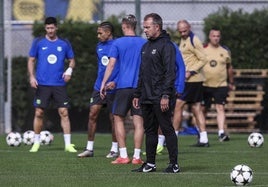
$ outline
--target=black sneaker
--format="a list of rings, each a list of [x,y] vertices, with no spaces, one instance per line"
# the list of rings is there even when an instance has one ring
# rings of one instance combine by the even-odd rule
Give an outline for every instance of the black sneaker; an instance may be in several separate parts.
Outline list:
[[[229,136],[224,133],[222,133],[221,135],[220,133],[219,140],[220,142],[227,141],[231,140],[230,139]]]
[[[198,141],[196,144],[192,145],[194,147],[209,147],[210,146],[209,143],[210,142],[204,143]]]
[[[155,172],[156,170],[156,166],[152,166],[154,167],[148,165],[147,163],[143,163],[142,166],[136,169],[130,170],[133,172],[146,172],[144,173],[151,172]]]
[[[168,167],[163,171],[166,173],[176,173],[180,172],[180,166],[179,168],[178,164],[169,164]]]

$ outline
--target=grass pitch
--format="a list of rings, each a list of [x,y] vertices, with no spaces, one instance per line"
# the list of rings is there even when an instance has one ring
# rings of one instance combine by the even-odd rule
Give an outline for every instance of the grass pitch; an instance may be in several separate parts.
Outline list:
[[[261,187],[268,187],[268,144],[267,146],[268,135],[264,135],[264,145],[259,148],[251,148],[247,143],[248,134],[231,134],[231,141],[227,142],[219,142],[216,134],[209,134],[210,148],[199,148],[189,146],[196,143],[196,136],[179,136],[179,162],[182,172],[175,174],[166,174],[161,171],[168,166],[168,156],[166,148],[162,155],[158,155],[156,161],[157,167],[157,171],[152,173],[134,173],[130,170],[139,167],[131,164],[125,165],[113,165],[109,162],[113,161],[105,157],[109,151],[111,144],[111,135],[107,134],[96,134],[94,157],[90,158],[77,158],[77,153],[68,153],[64,152],[64,146],[62,134],[54,134],[54,141],[50,146],[42,145],[38,153],[29,153],[30,146],[24,145],[23,144],[19,147],[10,147],[6,144],[5,135],[0,135],[0,183],[2,187],[17,186],[53,186],[58,187],[62,186],[119,187],[159,187],[163,186],[168,187],[178,186],[185,187],[229,187],[234,186],[230,179],[230,172],[233,167],[238,164],[245,164],[253,169],[253,180],[250,186]],[[86,145],[87,137],[86,132],[82,133],[72,133],[72,140],[79,152],[83,151]],[[127,139],[128,151],[130,158],[133,153],[133,138],[130,134]]]

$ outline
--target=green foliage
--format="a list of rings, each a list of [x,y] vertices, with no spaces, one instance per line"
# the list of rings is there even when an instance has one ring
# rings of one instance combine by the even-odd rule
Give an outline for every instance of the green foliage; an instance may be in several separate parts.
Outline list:
[[[89,98],[92,91],[94,83],[96,78],[97,68],[96,46],[98,42],[97,33],[96,34],[98,24],[94,23],[90,24],[90,23],[81,22],[77,21],[68,20],[63,22],[59,25],[58,35],[63,38],[67,38],[71,42],[75,55],[76,66],[73,73],[71,81],[68,85],[68,93],[71,99],[72,106],[81,110],[82,110],[88,107]],[[40,33],[44,35],[44,28],[43,23],[36,22],[34,25],[33,33],[35,37],[40,36]],[[115,18],[112,17],[108,19],[115,25],[115,36],[121,36],[121,28]]]
[[[226,7],[220,9],[216,12],[211,14],[206,18],[204,20],[205,23],[204,28],[204,32],[207,38],[210,28],[216,27],[220,29],[222,34],[222,44],[228,46],[232,53],[232,60],[234,68],[256,68],[254,69],[268,68],[268,38],[266,37],[268,33],[268,25],[267,21],[268,17],[268,13],[267,9],[260,10],[256,10],[251,14],[243,12],[241,9],[237,11],[232,11]]]
[[[179,32],[173,29],[169,28],[166,29],[167,32],[170,36],[172,41],[179,45],[180,41],[180,37]]]
[[[98,41],[96,32],[98,24],[94,23],[76,22],[70,20],[61,23],[59,26],[58,35],[63,38],[67,38],[71,43],[75,54],[76,66],[73,73],[72,78],[68,85],[68,94],[71,99],[72,110],[80,111],[88,110],[89,99],[91,94],[96,77],[97,69],[97,59],[95,50]],[[13,59],[12,78],[12,104],[13,112],[12,116],[13,122],[13,129],[23,129],[28,128],[25,126],[32,126],[32,117],[34,113],[32,104],[33,98],[33,91],[29,85],[27,73],[27,57],[17,57]],[[42,22],[35,22],[33,26],[33,37],[45,36],[44,26]],[[115,18],[111,17],[109,20],[115,25],[115,36],[121,36],[121,26]],[[47,119],[51,121],[56,119]],[[68,64],[66,62],[66,69]]]
[[[25,124],[25,120],[28,114],[29,114],[29,110],[28,109],[32,107],[32,90],[28,87],[29,83],[27,75],[27,61],[26,57],[18,57],[13,59],[12,64],[12,106],[13,116],[12,120],[13,126],[15,129],[19,127],[21,127]]]

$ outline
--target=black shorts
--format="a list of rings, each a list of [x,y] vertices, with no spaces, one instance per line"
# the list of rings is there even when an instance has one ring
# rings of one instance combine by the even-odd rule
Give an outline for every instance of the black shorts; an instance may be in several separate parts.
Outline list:
[[[141,109],[135,109],[132,104],[133,96],[135,89],[131,88],[127,88],[125,89],[120,89],[116,90],[115,97],[114,99],[112,113],[115,115],[117,115],[125,117],[130,109],[130,115],[137,115],[142,116],[142,112]]]
[[[186,82],[184,91],[182,95],[179,99],[180,99],[188,103],[192,103],[201,102],[203,101],[203,85],[202,87],[203,82]]]
[[[112,106],[115,94],[113,93],[107,93],[106,97],[103,100],[100,96],[100,92],[96,90],[94,90],[91,95],[90,102],[90,106],[97,105],[103,105],[105,107],[107,106],[110,112],[112,112]]]
[[[69,108],[70,104],[69,103],[69,99],[67,95],[67,93],[66,86],[46,86],[38,85],[35,95],[34,102],[34,107],[39,108],[47,108],[49,105],[51,100],[52,101],[53,101],[54,106],[57,108]]]
[[[226,103],[226,99],[228,95],[228,87],[219,87],[215,88],[211,87],[205,87],[204,85],[204,101],[202,103],[206,108],[210,108],[211,104],[213,103],[225,105]]]

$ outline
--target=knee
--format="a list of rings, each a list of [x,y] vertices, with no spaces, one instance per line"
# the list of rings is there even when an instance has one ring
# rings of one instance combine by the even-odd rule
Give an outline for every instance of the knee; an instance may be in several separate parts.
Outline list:
[[[64,109],[59,109],[59,111],[58,111],[61,118],[65,118],[68,117],[68,111],[65,107]]]
[[[89,119],[92,120],[96,120],[98,115],[98,113],[90,111],[89,114]]]

